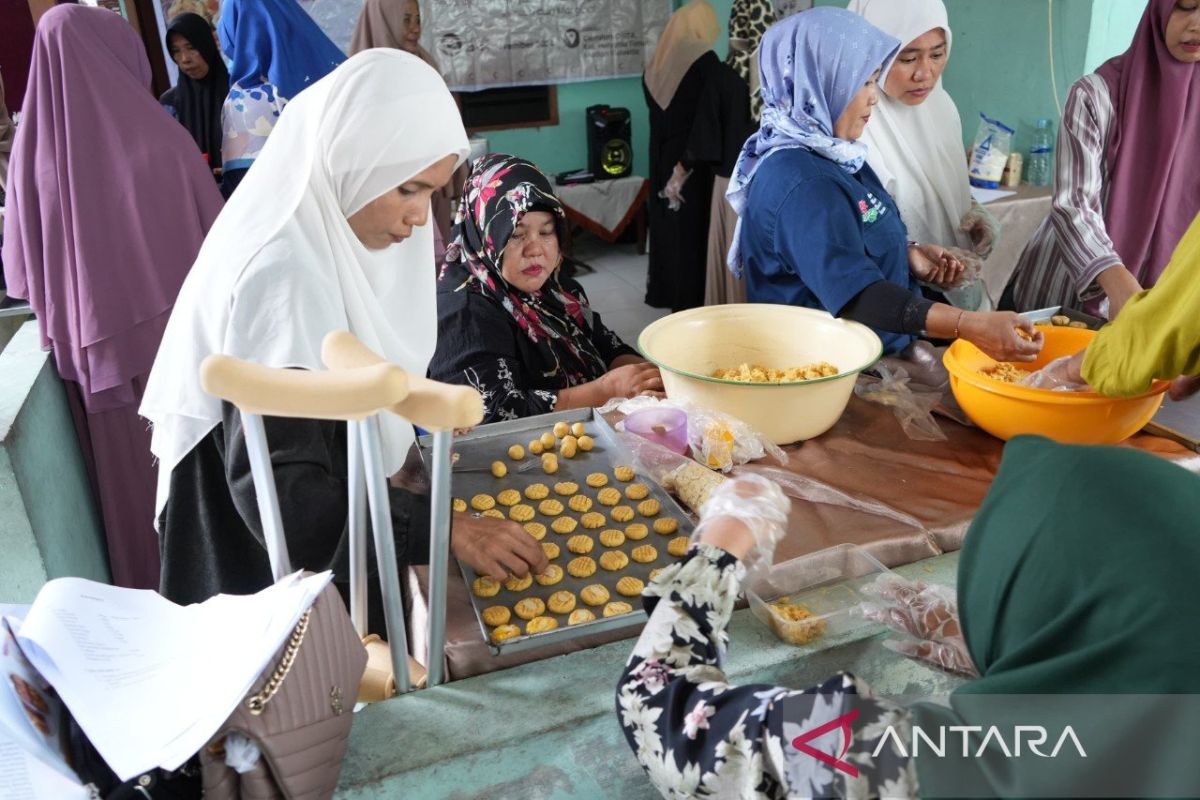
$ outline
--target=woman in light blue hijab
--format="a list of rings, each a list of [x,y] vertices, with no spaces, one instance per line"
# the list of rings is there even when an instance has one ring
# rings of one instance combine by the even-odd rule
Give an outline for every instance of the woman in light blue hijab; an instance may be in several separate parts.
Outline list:
[[[259,154],[285,105],[306,87],[325,76],[347,58],[295,0],[224,0],[218,29],[222,50],[229,60],[230,89],[222,111],[224,172],[222,192],[228,197]]]
[[[866,160],[867,146],[859,140],[878,101],[877,76],[895,57],[901,43],[857,15],[842,9],[823,7],[793,15],[769,29],[760,47],[759,64],[764,105],[760,129],[745,144],[726,195],[741,219],[728,265],[736,273],[745,272],[749,302],[779,303],[820,309],[873,327],[888,353],[901,353],[919,337],[942,339],[967,338],[998,361],[1033,361],[1042,344],[1032,325],[1014,314],[962,311],[940,301],[936,290],[954,287],[963,279],[963,264],[936,244],[911,242],[898,208]],[[1031,338],[1030,342],[1017,334],[1023,328]]]

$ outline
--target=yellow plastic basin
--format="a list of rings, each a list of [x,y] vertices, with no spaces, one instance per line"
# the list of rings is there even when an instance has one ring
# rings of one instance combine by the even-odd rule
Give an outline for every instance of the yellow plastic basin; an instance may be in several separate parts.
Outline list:
[[[780,445],[817,437],[835,425],[849,401],[858,373],[872,366],[882,353],[882,342],[872,330],[860,324],[835,318],[825,312],[782,305],[760,304],[733,304],[693,309],[669,315],[646,327],[638,339],[639,348],[646,358],[660,367],[667,396],[730,414]],[[784,383],[745,383],[709,377],[717,370],[747,363],[778,369],[802,366],[826,360],[839,368],[839,374],[826,378]]]
[[[942,359],[949,372],[952,391],[960,406],[975,424],[1004,441],[1021,434],[1039,434],[1063,443],[1086,444],[1114,444],[1131,436],[1148,423],[1161,405],[1168,383],[1158,380],[1149,391],[1132,398],[1109,398],[1093,392],[1056,392],[1006,383],[983,375],[979,372],[998,363],[970,343],[961,339],[953,342]],[[1086,348],[1095,331],[1082,329],[1040,326],[1046,343],[1036,363],[1013,363],[1018,369],[1035,370],[1061,356],[1074,354]]]

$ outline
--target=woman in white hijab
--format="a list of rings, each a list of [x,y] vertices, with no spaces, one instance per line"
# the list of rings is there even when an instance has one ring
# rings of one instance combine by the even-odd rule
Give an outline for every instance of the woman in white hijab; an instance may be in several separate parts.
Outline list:
[[[959,112],[939,80],[950,55],[952,36],[943,0],[851,0],[847,9],[862,16],[879,29],[904,43],[897,57],[884,67],[878,82],[883,91],[862,139],[868,146],[867,160],[897,204],[911,240],[967,250],[984,259],[990,253],[999,234],[997,221],[974,201],[970,193]],[[946,292],[952,304],[972,310],[991,308],[980,281],[971,286]]]
[[[370,347],[414,374],[425,375],[436,339],[435,276],[431,265],[430,197],[465,158],[469,147],[455,104],[437,72],[416,57],[396,50],[372,50],[356,55],[290,102],[256,163],[211,230],[179,295],[149,380],[140,413],[154,424],[152,449],[159,462],[156,520],[162,540],[162,593],[176,602],[196,602],[219,592],[248,594],[271,582],[238,414],[200,388],[199,365],[208,354],[223,353],[273,367],[321,369],[320,344],[330,330],[349,330]],[[347,504],[345,429],[342,424],[270,418],[266,425],[290,555],[298,568],[335,570],[336,581],[347,578],[345,531]],[[478,570],[501,578],[546,566],[540,546],[515,523],[456,516],[451,549]],[[428,553],[428,499],[394,488],[391,497],[398,556],[408,563],[423,563]],[[411,425],[383,417],[383,460],[388,475],[399,471],[415,438]]]

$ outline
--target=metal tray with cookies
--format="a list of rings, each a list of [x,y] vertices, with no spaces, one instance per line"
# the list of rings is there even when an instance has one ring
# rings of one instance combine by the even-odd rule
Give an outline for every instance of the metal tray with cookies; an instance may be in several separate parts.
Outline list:
[[[689,515],[666,490],[647,476],[632,473],[633,458],[612,429],[593,409],[579,409],[487,425],[455,439],[452,484],[455,509],[519,521],[545,548],[551,565],[546,574],[521,581],[495,582],[460,562],[482,635],[494,654],[526,650],[611,630],[639,626],[647,620],[639,596],[651,573],[678,561],[685,551],[694,526]],[[431,436],[419,439],[423,458],[428,462]]]

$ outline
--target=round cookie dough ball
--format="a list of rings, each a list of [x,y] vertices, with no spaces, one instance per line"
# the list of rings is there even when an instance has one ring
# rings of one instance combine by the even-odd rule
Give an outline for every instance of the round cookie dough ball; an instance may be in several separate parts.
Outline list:
[[[532,585],[533,579],[532,575],[528,575],[523,578],[519,578],[515,576],[510,576],[504,583],[505,588],[509,591],[516,592],[521,592],[526,590]]]
[[[539,585],[546,586],[554,585],[562,581],[564,576],[563,569],[559,566],[555,564],[550,564],[544,572],[535,576],[535,580]]]
[[[571,427],[570,432],[575,437],[580,437],[584,435],[586,431],[584,423],[580,422],[576,422]]]
[[[536,540],[540,541],[546,536],[547,530],[546,526],[539,522],[528,522],[523,525],[524,530],[532,536]]]
[[[504,513],[494,508],[481,512],[481,516],[497,519],[505,519]]]
[[[511,507],[509,511],[509,518],[517,522],[523,523],[528,522],[534,518],[534,510],[531,506],[524,504],[518,504]]]
[[[508,450],[508,456],[511,460],[518,461],[524,459],[525,455],[525,449],[519,444],[512,444]]]
[[[520,492],[513,489],[507,489],[502,491],[496,496],[496,500],[499,504],[510,508],[520,502],[521,496]]]
[[[563,421],[558,421],[553,427],[553,436],[560,439],[563,438],[569,434],[569,425]]]
[[[614,506],[620,501],[621,497],[619,490],[612,488],[605,488],[597,493],[597,500],[601,505],[608,506]]]
[[[492,496],[485,494],[477,494],[472,498],[470,503],[471,507],[477,511],[484,511],[494,508],[495,504],[495,500]]]
[[[594,612],[588,609],[576,609],[570,613],[568,620],[568,625],[576,625],[594,621],[596,618]]]
[[[622,465],[614,467],[613,473],[615,478],[619,481],[624,482],[628,482],[633,480],[636,474],[633,468],[629,466]]]
[[[553,560],[559,557],[561,550],[558,544],[553,542],[543,542],[541,546],[545,555],[548,560]]]
[[[491,466],[491,472],[494,477],[498,478],[502,478],[506,476],[508,471],[506,465],[500,461],[494,461]]]
[[[547,607],[552,613],[559,614],[567,614],[574,610],[576,603],[576,597],[571,591],[561,590],[553,593],[548,599]]]
[[[603,584],[596,583],[584,587],[580,592],[580,598],[585,603],[592,606],[600,606],[608,602],[610,598],[610,594],[607,588]]]
[[[456,512],[463,512],[467,510],[467,504],[465,500],[456,497],[452,499],[452,510]]]
[[[660,513],[661,508],[658,500],[652,499],[648,499],[639,503],[637,509],[638,513],[644,517],[653,517]]]
[[[578,483],[567,481],[556,482],[554,486],[554,492],[559,495],[569,497],[573,495],[579,491]]]
[[[631,613],[633,609],[630,603],[622,601],[614,601],[609,603],[604,607],[603,616],[607,618]]]
[[[658,555],[656,548],[651,545],[641,545],[633,549],[630,554],[630,558],[634,561],[640,563],[650,563],[657,559]]]
[[[512,615],[506,606],[491,606],[484,609],[481,613],[481,617],[484,623],[493,627],[508,623]]]
[[[621,522],[630,522],[635,517],[632,507],[622,505],[613,508],[610,513],[614,521]]]
[[[689,538],[685,536],[679,536],[670,540],[667,546],[667,550],[670,555],[677,557],[685,555],[688,550],[690,542]]]
[[[557,458],[553,453],[547,453],[542,455],[542,467],[545,474],[553,474],[557,473],[559,466]]]
[[[582,515],[580,519],[580,524],[586,529],[598,529],[603,527],[608,523],[603,514],[596,512],[589,512]]]
[[[543,455],[544,447],[540,439],[534,439],[529,442],[528,449],[529,454],[537,456]]]
[[[649,575],[649,580],[653,581],[663,572],[665,568],[661,567],[652,570]]]
[[[625,527],[625,534],[628,539],[635,541],[642,540],[648,535],[649,531],[648,527],[641,523],[633,523]]]
[[[584,452],[589,452],[594,449],[595,443],[593,437],[586,435],[581,435],[578,439],[578,445],[580,450]]]
[[[525,497],[531,500],[541,500],[546,499],[549,495],[549,489],[544,483],[535,483],[528,486],[524,491]]]
[[[545,516],[556,516],[562,513],[563,509],[563,504],[559,501],[555,499],[545,499],[539,503],[538,511]]]
[[[593,502],[587,495],[577,494],[569,498],[568,507],[575,512],[587,512],[592,508]]]
[[[587,556],[581,556],[570,561],[567,567],[567,571],[572,577],[581,578],[591,577],[596,571],[596,561]]]
[[[599,534],[599,540],[601,545],[612,548],[618,547],[622,545],[626,539],[625,534],[618,530],[612,529],[608,529]]]
[[[545,613],[545,604],[540,598],[532,597],[528,597],[520,600],[514,605],[514,613],[520,618],[526,620],[531,620]]]
[[[502,624],[493,629],[490,636],[493,643],[498,643],[521,636],[521,632],[518,626],[511,624]]]
[[[668,535],[676,532],[678,528],[678,521],[671,517],[664,517],[654,521],[654,529],[657,534]]]
[[[572,459],[577,455],[578,447],[576,440],[572,437],[568,436],[562,442],[560,446],[560,452],[565,458]]]
[[[631,500],[638,501],[648,498],[649,493],[649,487],[645,484],[640,482],[631,484],[625,488],[625,496]]]
[[[567,516],[563,516],[555,519],[551,524],[551,529],[555,532],[563,535],[573,533],[578,524],[574,518]]]
[[[555,434],[548,432],[542,434],[540,441],[544,452],[548,453],[554,450],[556,443]]]
[[[594,543],[591,537],[583,534],[571,536],[567,543],[567,549],[571,552],[576,554],[583,555],[590,553],[594,547]]]
[[[605,552],[600,556],[599,565],[606,570],[611,571],[618,571],[628,566],[629,561],[628,557],[621,551],[614,550]]]
[[[526,629],[526,633],[530,635],[555,630],[558,626],[558,622],[554,617],[544,616],[539,616],[527,622]]]
[[[644,583],[640,579],[630,576],[626,576],[617,581],[616,588],[617,592],[623,596],[632,597],[640,595],[644,588]]]
[[[608,477],[605,473],[595,472],[589,474],[585,479],[588,486],[595,488],[600,488],[606,486],[608,482]]]
[[[501,586],[500,582],[488,576],[480,576],[475,579],[472,584],[472,589],[474,594],[479,597],[484,598],[496,596],[499,593]]]

